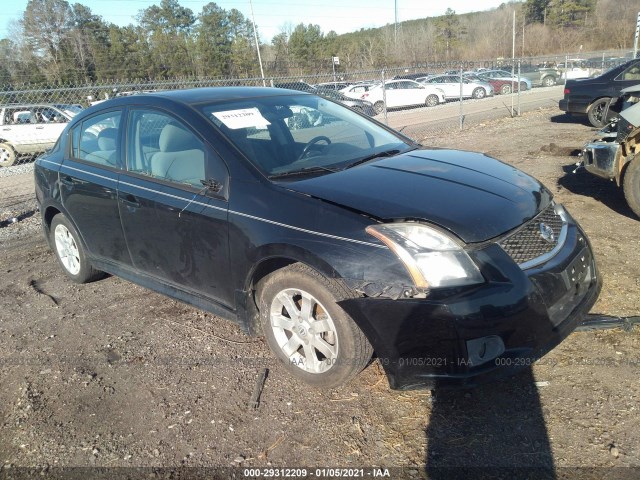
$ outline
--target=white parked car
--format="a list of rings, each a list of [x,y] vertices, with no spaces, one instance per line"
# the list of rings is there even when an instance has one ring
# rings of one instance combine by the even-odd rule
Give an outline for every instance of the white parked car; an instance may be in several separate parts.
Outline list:
[[[359,83],[348,86],[339,90],[341,93],[350,98],[361,99],[364,93],[368,92],[372,88],[379,84],[374,82],[359,82]]]
[[[68,114],[52,105],[42,104],[31,104],[29,105],[7,105],[0,107],[0,167],[10,166],[15,162],[17,155],[24,154],[34,155],[46,151],[53,146],[71,118]]]
[[[452,75],[439,75],[436,76],[417,78],[417,81],[426,85],[431,84],[444,91],[446,99],[455,99],[460,97],[460,77]],[[465,98],[474,98],[478,99],[494,95],[493,87],[488,83],[474,81],[463,77],[462,82],[462,96]]]
[[[387,108],[395,108],[421,105],[430,106],[435,106],[446,101],[443,90],[432,85],[427,85],[411,80],[393,80],[385,82],[384,87],[384,92],[382,84],[376,86],[372,88],[367,92],[363,94],[361,98],[370,102],[374,105],[375,112],[379,114],[384,111],[385,99]]]
[[[558,69],[562,71],[561,78],[564,80],[570,80],[588,78],[594,77],[600,75],[602,72],[602,68],[594,66],[591,62],[581,59],[569,59],[566,64],[559,64]]]

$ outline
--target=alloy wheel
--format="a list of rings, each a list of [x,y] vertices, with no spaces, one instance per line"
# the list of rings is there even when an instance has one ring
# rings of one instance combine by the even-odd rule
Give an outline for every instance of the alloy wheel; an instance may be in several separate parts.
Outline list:
[[[62,224],[56,226],[54,234],[56,251],[64,268],[72,275],[78,275],[81,267],[80,257],[80,253],[76,242],[68,228]]]
[[[335,325],[327,310],[314,296],[300,289],[286,289],[279,292],[272,301],[270,311],[270,325],[275,339],[280,349],[292,364],[306,372],[314,374],[319,374],[328,371],[337,361],[339,350],[338,337]]]

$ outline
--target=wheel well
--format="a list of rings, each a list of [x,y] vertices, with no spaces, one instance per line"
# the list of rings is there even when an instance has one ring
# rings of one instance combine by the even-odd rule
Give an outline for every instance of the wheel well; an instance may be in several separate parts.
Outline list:
[[[256,296],[256,289],[260,281],[272,273],[296,262],[296,260],[282,257],[268,259],[260,262],[250,275],[246,285],[243,302],[245,306],[246,328],[250,335],[255,336],[260,334],[261,330],[260,325],[258,300]]]
[[[254,269],[250,278],[249,289],[255,290],[255,289],[261,280],[272,273],[287,266],[297,262],[296,260],[290,258],[280,257],[272,258],[263,261]]]
[[[595,99],[588,105],[587,110],[587,111],[596,103],[602,100],[610,100],[611,98],[612,97],[603,96],[596,99]]]
[[[54,207],[49,207],[45,210],[44,217],[45,224],[47,228],[49,230],[53,217],[58,214],[61,213],[59,210]]]

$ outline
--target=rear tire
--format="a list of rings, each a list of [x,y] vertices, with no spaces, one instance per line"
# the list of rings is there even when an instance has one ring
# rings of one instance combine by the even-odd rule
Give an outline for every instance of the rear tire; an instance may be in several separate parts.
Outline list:
[[[512,90],[511,85],[509,84],[505,84],[501,86],[500,91],[501,94],[506,95],[511,94]]]
[[[0,167],[7,167],[11,166],[15,163],[16,159],[16,153],[12,146],[6,143],[0,143]]]
[[[555,78],[551,76],[548,76],[544,78],[542,82],[543,86],[548,87],[554,86],[557,83]]]
[[[425,103],[428,107],[433,107],[439,105],[439,99],[437,95],[433,94],[431,94],[426,98]]]
[[[290,374],[308,384],[322,388],[334,388],[345,384],[359,373],[368,363],[372,354],[372,348],[365,336],[348,314],[338,305],[339,301],[355,297],[339,280],[330,279],[304,264],[297,263],[276,271],[262,280],[257,287],[256,295],[260,312],[260,321],[269,347]]]
[[[381,114],[384,110],[384,102],[380,101],[379,101],[374,104],[374,109],[376,114]]]
[[[625,172],[623,182],[623,190],[625,198],[629,206],[636,215],[640,218],[640,155],[637,155],[628,165]]]
[[[78,232],[68,219],[62,214],[57,214],[52,220],[50,228],[50,240],[59,263],[62,267],[65,274],[73,281],[80,284],[94,281],[103,277],[104,273],[98,270],[94,269],[87,257],[84,247],[80,239]]]
[[[479,87],[475,89],[472,94],[473,98],[477,99],[481,99],[485,97],[486,96],[486,92],[483,87]]]
[[[588,119],[592,126],[598,128],[602,128],[606,124],[606,120],[604,117],[605,110],[610,101],[611,98],[605,97],[595,101],[589,108],[587,112]]]

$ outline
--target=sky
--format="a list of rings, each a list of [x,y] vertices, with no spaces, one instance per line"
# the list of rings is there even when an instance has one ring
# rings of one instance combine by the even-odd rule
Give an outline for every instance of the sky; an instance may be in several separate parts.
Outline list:
[[[256,25],[262,42],[269,44],[274,35],[286,29],[286,25],[310,24],[319,24],[324,34],[332,30],[340,34],[358,30],[364,28],[379,27],[395,21],[395,3],[397,3],[398,21],[430,17],[442,15],[449,7],[458,13],[493,9],[507,0],[252,0]],[[161,0],[67,0],[70,4],[80,3],[90,8],[93,13],[102,16],[105,21],[124,26],[135,22],[135,17],[139,11],[155,4],[159,4]],[[10,24],[21,18],[29,0],[5,0],[0,11],[0,39],[10,36]],[[226,10],[236,8],[250,19],[251,12],[249,0],[218,0],[214,2]],[[210,0],[179,0],[180,5],[189,8],[197,15]]]

